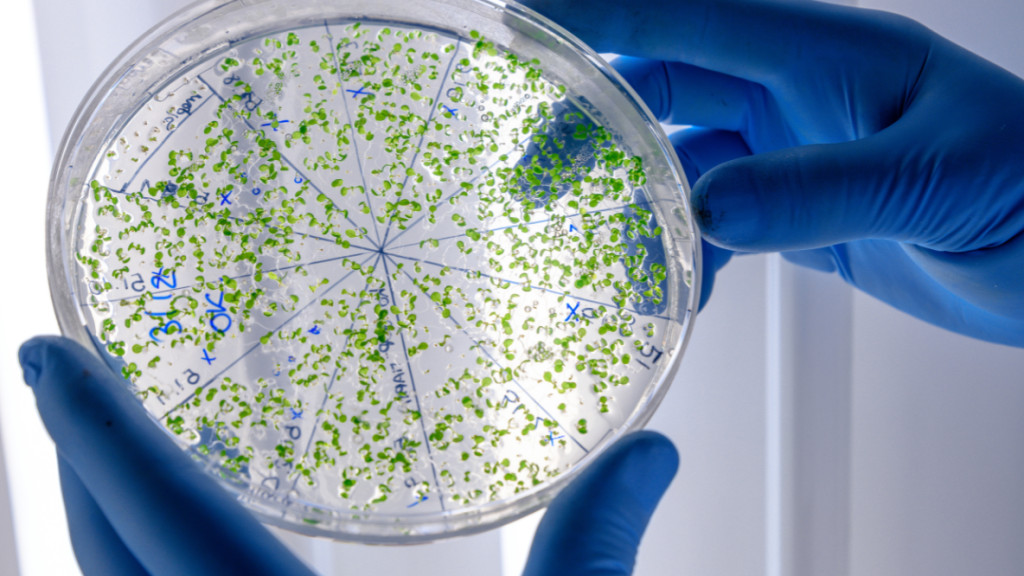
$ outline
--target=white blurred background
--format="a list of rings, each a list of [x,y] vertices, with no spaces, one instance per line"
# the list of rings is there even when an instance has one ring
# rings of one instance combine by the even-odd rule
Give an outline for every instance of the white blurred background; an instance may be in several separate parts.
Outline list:
[[[638,575],[888,576],[1021,575],[1024,563],[1024,351],[975,341],[928,326],[849,289],[838,278],[795,268],[774,255],[735,258],[719,276],[711,303],[700,317],[676,382],[649,427],[671,436],[681,454],[681,470],[653,520],[640,551]],[[52,444],[43,429],[17,363],[17,345],[34,334],[57,332],[48,294],[44,260],[44,206],[52,154],[81,98],[108,62],[144,31],[187,3],[179,0],[4,0],[8,78],[0,94],[4,136],[0,141],[9,224],[0,227],[7,271],[0,292],[0,574],[30,576],[78,575],[67,533]],[[495,532],[442,544],[392,549],[339,544],[276,532],[322,576],[372,573],[519,575],[537,519],[531,518]],[[852,0],[844,3],[902,13],[1024,77],[1019,31],[1024,23],[1024,3],[1019,0]]]

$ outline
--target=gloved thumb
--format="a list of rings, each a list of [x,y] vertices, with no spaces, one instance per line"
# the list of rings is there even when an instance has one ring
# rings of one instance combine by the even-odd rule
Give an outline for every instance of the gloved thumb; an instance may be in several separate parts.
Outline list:
[[[229,574],[310,576],[314,575],[224,489],[169,438],[150,417],[121,380],[100,359],[75,342],[65,338],[39,336],[23,344],[18,353],[26,381],[34,391],[40,415],[64,460],[131,554],[152,576]]]
[[[660,434],[644,431],[626,436],[592,464],[569,486],[550,505],[536,533],[524,576],[629,576],[632,572],[640,540],[657,505],[674,476],[678,466],[678,454],[669,440]]]

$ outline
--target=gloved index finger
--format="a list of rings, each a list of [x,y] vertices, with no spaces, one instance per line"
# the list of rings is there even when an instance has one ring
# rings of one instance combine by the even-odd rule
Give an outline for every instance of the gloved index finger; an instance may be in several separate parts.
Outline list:
[[[245,574],[250,576],[283,574],[313,576],[311,572],[157,427],[118,377],[97,358],[70,339],[43,336],[26,342],[19,352],[27,383],[34,389],[39,412],[62,457],[66,459],[126,546],[151,575]]]
[[[752,103],[763,88],[752,82],[686,64],[632,57],[619,57],[612,61],[612,65],[647,105],[659,121],[677,125],[694,125],[738,132],[748,127],[752,113]]]
[[[563,0],[523,0],[522,3],[564,27],[597,51],[669,61],[680,62],[766,84],[793,70],[799,70],[801,61],[824,58],[829,53],[855,50],[854,46],[871,45],[863,35],[871,31],[849,24],[853,19],[867,12],[816,2],[771,2],[744,0],[643,0],[628,2],[617,0],[591,0],[582,9],[580,4]],[[848,39],[859,40],[851,46]]]

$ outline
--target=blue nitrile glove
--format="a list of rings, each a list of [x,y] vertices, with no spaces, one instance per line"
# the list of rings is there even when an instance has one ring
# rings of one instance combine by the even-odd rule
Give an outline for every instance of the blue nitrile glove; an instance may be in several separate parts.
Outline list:
[[[669,440],[656,432],[642,431],[627,435],[594,462],[552,502],[538,527],[523,576],[627,576],[632,574],[638,546],[652,514],[674,476],[678,466],[678,454]]]
[[[699,0],[594,0],[584,5],[566,0],[526,0],[526,4],[573,32],[598,51],[634,56],[617,60],[615,66],[663,122],[709,127],[702,135],[701,147],[748,149],[703,175],[693,188],[692,201],[706,240],[740,252],[787,251],[787,259],[822,271],[838,271],[847,282],[914,316],[954,331],[995,342],[1024,347],[1024,81],[908,19],[886,13],[808,1]],[[705,154],[683,136],[675,141],[682,157]]]
[[[57,446],[61,478],[72,543],[85,576],[313,575],[310,571],[189,457],[149,417],[118,376],[93,355],[72,340],[55,337],[39,337],[24,343],[19,354],[26,382],[33,388],[44,424]],[[527,572],[532,575],[630,574],[639,540],[654,509],[674,475],[679,460],[670,442],[658,434],[643,432],[628,436],[603,455],[553,502],[538,532]]]

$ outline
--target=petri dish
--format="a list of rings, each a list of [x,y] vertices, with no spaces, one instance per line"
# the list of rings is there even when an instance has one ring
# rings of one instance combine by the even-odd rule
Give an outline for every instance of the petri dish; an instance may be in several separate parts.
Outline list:
[[[701,263],[683,172],[659,125],[626,84],[598,55],[556,25],[514,3],[469,0],[269,1],[237,0],[195,3],[147,32],[110,66],[87,95],[67,131],[55,161],[48,201],[48,261],[51,292],[62,331],[101,355],[169,436],[264,522],[305,534],[373,544],[409,544],[465,535],[496,527],[543,507],[609,444],[647,422],[675,376],[696,315]]]

